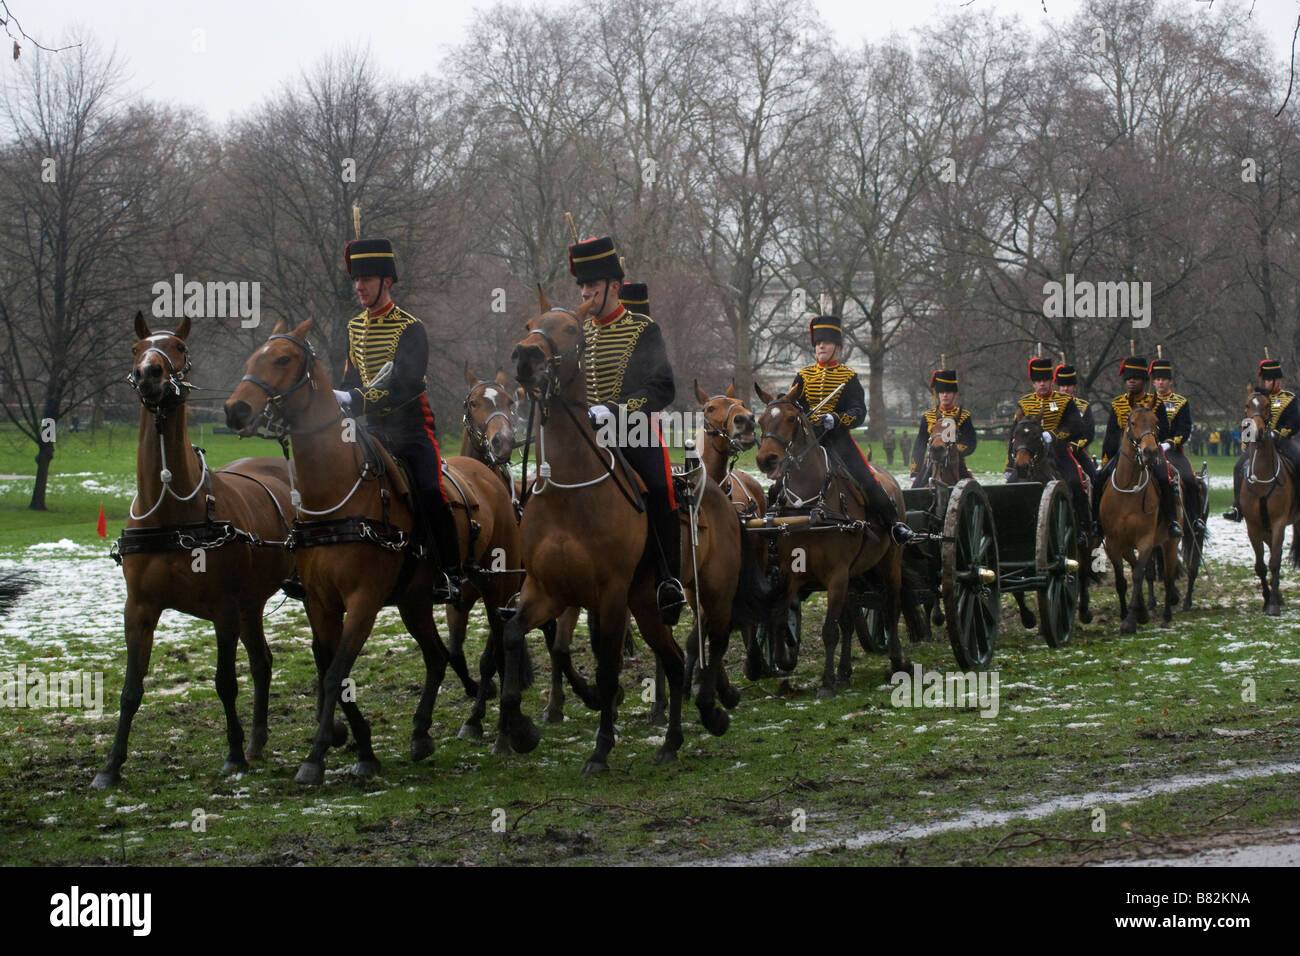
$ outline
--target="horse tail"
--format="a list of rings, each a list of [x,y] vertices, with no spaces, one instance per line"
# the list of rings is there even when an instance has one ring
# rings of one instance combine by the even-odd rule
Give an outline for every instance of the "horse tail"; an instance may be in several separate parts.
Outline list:
[[[21,569],[14,569],[0,573],[0,615],[6,614],[21,596],[37,584],[35,576]]]
[[[738,584],[731,607],[731,623],[733,628],[745,624],[759,624],[786,601],[783,589],[772,588],[764,574],[760,571],[754,551],[741,523],[741,564]]]

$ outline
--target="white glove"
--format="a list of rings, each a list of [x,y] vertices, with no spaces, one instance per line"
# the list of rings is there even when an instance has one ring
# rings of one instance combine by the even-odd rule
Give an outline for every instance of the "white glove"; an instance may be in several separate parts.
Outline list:
[[[346,412],[350,411],[351,401],[351,393],[333,389],[333,394],[342,410]]]
[[[1053,441],[1053,434],[1049,431],[1042,431],[1042,437],[1044,444],[1050,445]]]
[[[608,406],[601,404],[595,406],[591,406],[588,410],[589,419],[598,426],[613,416]]]
[[[831,414],[827,413],[822,415],[820,418],[820,424],[824,431],[828,431],[834,428],[835,424],[835,417]]]
[[[1168,442],[1163,442],[1159,445],[1163,451],[1168,452],[1171,450],[1171,444]]]
[[[393,363],[390,361],[383,366],[375,377],[366,388],[386,389],[393,372]]]

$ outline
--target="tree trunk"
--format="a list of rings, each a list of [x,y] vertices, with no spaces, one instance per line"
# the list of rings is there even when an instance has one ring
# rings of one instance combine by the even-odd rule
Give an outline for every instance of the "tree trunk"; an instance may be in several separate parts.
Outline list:
[[[54,454],[54,443],[41,441],[39,445],[38,453],[35,459],[37,470],[31,501],[29,505],[29,510],[46,511],[46,492],[50,463]]]
[[[883,338],[878,327],[878,320],[873,316],[872,321],[872,337],[868,348],[869,370],[868,426],[868,440],[881,440],[887,425],[886,418],[887,414],[883,398],[883,371],[885,348]]]

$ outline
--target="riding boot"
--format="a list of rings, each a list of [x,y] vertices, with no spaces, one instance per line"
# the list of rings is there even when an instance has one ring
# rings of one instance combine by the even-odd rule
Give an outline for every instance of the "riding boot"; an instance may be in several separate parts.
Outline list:
[[[445,578],[444,584],[433,591],[436,603],[460,603],[464,574],[460,558],[458,531],[453,510],[436,489],[422,492],[421,502],[423,507],[425,539],[429,546],[430,554]]]
[[[1240,495],[1243,478],[1243,464],[1240,458],[1234,466],[1233,477],[1233,507],[1227,512],[1223,513],[1222,517],[1230,521],[1239,522],[1243,520],[1240,504]]]
[[[889,524],[891,538],[896,544],[903,545],[913,540],[917,534],[904,522],[899,519],[895,502],[875,480],[865,483],[864,491],[871,509]]]
[[[671,628],[677,623],[686,599],[680,579],[681,573],[681,528],[677,512],[664,506],[656,507],[652,506],[647,510],[658,555],[658,582],[656,592],[656,599],[664,625]]]
[[[1178,538],[1182,537],[1182,531],[1177,519],[1177,498],[1175,490],[1171,484],[1160,485],[1160,520],[1168,524],[1168,533],[1171,538]]]

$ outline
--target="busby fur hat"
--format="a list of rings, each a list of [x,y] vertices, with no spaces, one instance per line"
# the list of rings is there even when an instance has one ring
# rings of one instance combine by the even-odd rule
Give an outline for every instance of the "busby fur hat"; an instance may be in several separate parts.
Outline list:
[[[1149,379],[1149,364],[1144,357],[1131,356],[1122,360],[1119,370],[1119,377],[1123,378],[1136,377],[1144,379]]]
[[[1071,365],[1063,363],[1056,366],[1054,373],[1054,378],[1057,385],[1078,385],[1077,370]]]
[[[362,238],[349,241],[346,246],[344,256],[346,269],[350,278],[371,277],[369,276],[389,277],[397,282],[397,273],[395,263],[395,255],[391,242],[385,238]]]
[[[587,239],[568,246],[569,270],[579,284],[607,279],[622,280],[625,275],[612,239],[607,236]]]
[[[1148,371],[1150,377],[1154,378],[1158,376],[1171,379],[1174,377],[1172,363],[1170,359],[1161,357],[1151,361]]]
[[[958,376],[956,370],[942,369],[932,373],[930,385],[932,390],[936,392],[958,392]]]
[[[1266,380],[1276,378],[1282,378],[1282,370],[1279,360],[1271,359],[1265,359],[1260,361],[1258,369],[1259,378]]]
[[[842,321],[839,316],[827,315],[819,315],[813,317],[810,323],[810,343],[815,346],[819,341],[826,341],[838,346],[842,344],[843,339],[842,332]]]
[[[1034,357],[1029,360],[1028,367],[1028,377],[1031,382],[1042,381],[1051,381],[1053,378],[1053,368],[1050,361],[1046,358],[1040,357]]]
[[[620,288],[619,301],[628,311],[649,316],[649,309],[648,288],[645,282],[624,282]]]

